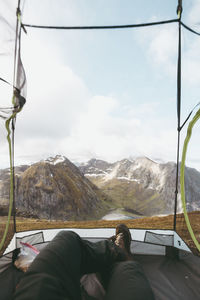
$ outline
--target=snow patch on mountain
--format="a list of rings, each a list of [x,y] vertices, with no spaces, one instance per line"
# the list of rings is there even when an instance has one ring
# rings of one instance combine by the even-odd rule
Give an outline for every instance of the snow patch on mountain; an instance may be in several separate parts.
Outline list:
[[[100,179],[99,183],[101,187],[111,181],[116,179],[122,182],[131,182],[135,181],[142,190],[150,190],[155,192],[155,197],[160,197],[167,208],[166,211],[170,213],[174,211],[176,172],[176,166],[175,162],[161,163],[154,161],[146,157],[139,157],[134,160],[125,159],[112,163],[104,162],[106,161],[91,160],[84,166],[83,173],[87,176],[95,176]],[[200,209],[199,199],[200,193],[200,173],[194,169],[186,167],[185,172],[185,189],[187,197],[187,208],[189,212],[195,209]],[[177,212],[182,212],[182,207],[180,191],[180,185],[179,183],[178,190]]]
[[[55,165],[59,163],[63,163],[66,159],[66,157],[61,155],[57,155],[54,157],[50,157],[45,160],[40,161],[43,162],[45,162],[50,164]]]
[[[104,178],[104,181],[107,181],[112,179],[116,177],[117,177],[118,170],[120,165],[118,163],[111,171],[109,174],[108,172]]]
[[[102,173],[103,174],[95,174],[85,173],[87,174],[83,174],[87,177],[100,177],[106,175]]]

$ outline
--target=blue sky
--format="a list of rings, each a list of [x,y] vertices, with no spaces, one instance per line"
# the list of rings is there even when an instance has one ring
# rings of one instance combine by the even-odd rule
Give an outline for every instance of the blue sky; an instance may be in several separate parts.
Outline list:
[[[85,161],[93,157],[113,161],[125,158],[145,155],[151,158],[165,161],[176,160],[176,74],[177,52],[177,24],[167,25],[137,29],[100,31],[55,31],[28,29],[28,35],[23,35],[22,46],[22,56],[27,76],[27,103],[23,111],[18,118],[16,132],[16,163],[30,162],[53,155],[62,154],[75,161]],[[130,24],[176,18],[176,11],[177,1],[171,0],[166,1],[160,0],[97,0],[73,0],[69,1],[35,0],[25,0],[23,19],[24,23],[47,25],[91,25]],[[200,101],[200,62],[199,58],[200,38],[195,36],[183,29],[183,41],[182,122],[194,105]],[[194,29],[199,30],[200,1],[194,0],[183,1],[183,21]],[[199,158],[199,133],[197,125],[194,132],[189,151],[187,164],[200,169]],[[182,142],[186,133],[183,130]]]

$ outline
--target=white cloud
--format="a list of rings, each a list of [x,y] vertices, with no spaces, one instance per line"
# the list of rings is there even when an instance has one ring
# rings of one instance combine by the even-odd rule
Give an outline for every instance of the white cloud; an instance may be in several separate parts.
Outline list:
[[[142,29],[137,36],[137,42],[142,45],[142,50],[147,58],[150,65],[158,72],[158,68],[160,70],[160,74],[167,76],[174,79],[174,76],[176,76],[177,69],[178,51],[178,23],[171,24]],[[189,32],[182,28],[182,75],[183,85],[195,86],[199,86],[200,74],[200,68],[199,55],[200,41],[199,37]],[[186,13],[186,23],[190,26],[198,31],[200,30],[200,22],[199,18],[200,10],[200,1],[192,1],[191,5]]]
[[[140,103],[134,107],[130,107],[117,96],[113,97],[102,92],[98,94],[92,94],[90,86],[86,86],[85,80],[72,68],[65,61],[61,60],[63,53],[62,45],[52,42],[54,35],[50,40],[45,38],[45,32],[39,34],[33,30],[23,41],[23,59],[27,75],[28,87],[27,103],[17,119],[16,134],[16,162],[19,163],[38,160],[51,155],[62,154],[71,159],[82,161],[95,157],[112,161],[133,155],[144,155],[156,158],[162,158],[166,160],[175,160],[176,150],[176,130],[172,120],[167,120],[167,116],[159,115],[161,102],[154,99],[148,99],[149,103]],[[169,76],[174,75],[176,71],[177,47],[177,24],[157,27],[150,30],[144,30],[140,32],[140,42],[145,48],[144,52],[153,68],[159,68],[162,75]],[[198,46],[198,42],[192,44],[190,49],[185,54],[187,73],[192,72],[192,63],[191,58]],[[197,63],[196,72],[199,66]]]
[[[33,35],[33,37],[30,44],[30,36],[28,43],[24,43],[25,52],[24,59],[28,82],[28,88],[27,103],[17,120],[16,141],[16,161],[18,163],[36,160],[60,153],[72,159],[81,161],[96,157],[112,161],[133,155],[143,155],[161,157],[167,151],[167,156],[170,157],[174,148],[174,143],[173,134],[169,132],[162,133],[162,129],[160,125],[161,120],[155,121],[156,110],[159,106],[159,102],[154,102],[137,105],[137,108],[125,107],[121,100],[108,95],[92,95],[84,80],[63,62],[60,61],[59,50],[57,51],[56,45],[50,48]],[[51,48],[51,52],[46,50]]]
[[[199,86],[200,78],[200,64],[199,57],[200,41],[199,37],[193,37],[192,41],[190,42],[189,47],[185,53],[183,53],[182,65],[183,67],[183,76],[184,84],[191,87],[192,86]]]
[[[141,45],[141,48],[149,63],[156,72],[166,76],[174,77],[176,70],[176,65],[178,49],[178,35],[177,24],[167,24],[169,25],[156,26],[151,28],[147,28],[142,29],[140,33],[136,37],[137,42]],[[159,73],[157,69],[160,69]]]
[[[157,32],[155,36],[152,41],[151,41],[149,50],[150,54],[153,58],[155,63],[161,63],[161,64],[165,63],[170,60],[171,61],[177,53],[177,31],[174,26],[170,28],[163,28],[159,30],[157,30]]]
[[[22,112],[18,120],[17,133],[16,154],[20,154],[17,160],[28,159],[35,160],[59,153],[63,154],[71,159],[82,161],[95,157],[112,161],[133,155],[144,155],[163,158],[163,153],[167,153],[166,160],[173,156],[174,142],[174,133],[169,131],[163,132],[161,126],[162,121],[155,118],[155,110],[159,103],[137,105],[137,109],[132,109],[128,107],[123,108],[119,99],[108,96],[91,96],[83,81],[68,68],[64,67],[65,74],[63,84],[54,87],[50,94],[46,90],[39,93],[32,91],[33,96],[29,99],[28,108]],[[68,97],[58,100],[54,98],[57,93],[61,95],[66,95],[65,87],[69,86],[69,90],[66,88]],[[149,117],[145,123],[144,119],[145,114]],[[54,83],[50,79],[50,87]],[[43,72],[40,72],[40,76],[44,76]],[[31,98],[34,103],[31,103]]]
[[[69,132],[71,128],[76,121],[79,112],[85,109],[85,102],[89,96],[89,92],[82,79],[78,76],[66,65],[59,61],[59,56],[55,48],[50,48],[51,52],[41,43],[37,39],[37,43],[34,38],[31,43],[25,45],[25,51],[24,60],[27,76],[28,88],[27,103],[18,121],[20,127],[19,131],[26,132],[26,136],[48,136],[56,139],[57,136],[61,136]]]
[[[173,159],[175,155],[174,149],[175,147],[174,130],[162,130],[162,120],[154,121],[155,113],[152,109],[148,108],[148,113],[149,111],[147,122],[144,122],[143,112],[144,104],[139,109],[140,113],[136,118],[132,113],[128,114],[128,109],[122,118],[120,114],[121,108],[118,100],[110,97],[100,96],[95,96],[87,104],[88,106],[87,113],[80,114],[79,122],[77,122],[71,135],[62,141],[62,147],[66,146],[66,150],[69,154],[69,157],[76,158],[80,160],[90,159],[92,157],[96,157],[112,161],[133,155],[133,156],[142,155],[157,157],[161,157],[165,159]],[[165,153],[166,157],[163,157],[163,153]],[[149,124],[151,125],[149,129]]]
[[[160,28],[157,32],[150,43],[149,47],[148,54],[151,57],[152,61],[155,65],[159,65],[164,68],[164,69],[167,74],[173,75],[176,69],[176,65],[177,49],[177,29],[175,26],[171,26],[168,28],[164,28],[166,27]]]
[[[198,26],[199,29],[200,22],[199,18],[200,12],[200,1],[198,0],[193,0],[192,3],[191,7],[190,5],[190,10],[186,20],[187,20],[188,23],[191,24]]]

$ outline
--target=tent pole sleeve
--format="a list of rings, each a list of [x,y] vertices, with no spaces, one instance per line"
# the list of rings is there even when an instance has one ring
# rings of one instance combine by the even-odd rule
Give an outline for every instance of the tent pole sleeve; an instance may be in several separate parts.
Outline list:
[[[181,21],[182,5],[182,1],[180,0],[178,2],[177,13],[179,18],[178,29],[178,54],[177,73],[177,129],[178,133],[177,142],[177,161],[176,176],[175,191],[175,195],[174,214],[174,231],[176,231],[176,225],[177,205],[178,193],[179,173],[179,164],[180,144],[180,127],[181,107]]]
[[[10,125],[11,121],[15,118],[16,114],[16,112],[7,120],[6,120],[5,124],[7,132],[7,137],[9,148],[10,167],[10,192],[9,209],[8,216],[6,226],[4,232],[3,237],[0,243],[0,250],[2,249],[8,233],[10,222],[11,217],[13,208],[13,197],[14,193],[13,180],[13,169],[12,152],[12,144],[10,136],[11,131],[10,129]]]
[[[178,191],[179,175],[179,163],[180,147],[180,131],[178,131],[177,146],[177,156],[176,173],[175,190],[175,196],[174,213],[174,224],[173,228],[175,232],[176,230],[176,221],[177,211],[177,207]]]
[[[18,46],[19,41],[18,38],[19,30],[21,30],[20,22],[20,8],[21,0],[18,0],[18,4],[16,12],[16,27],[15,46],[14,67],[13,82],[13,87],[17,86],[17,70],[18,58],[17,60],[18,54]],[[13,197],[12,195],[13,201],[13,212],[14,230],[15,234],[16,232],[16,210],[15,191],[15,175],[14,156],[14,137],[15,129],[16,115],[12,120],[12,154],[13,172],[12,176],[13,175],[12,179],[13,183],[12,182],[13,188]],[[15,87],[13,90],[13,94],[14,96],[14,91]],[[16,104],[14,103],[13,103],[14,105]]]
[[[187,131],[187,134],[185,139],[182,153],[182,157],[180,175],[180,182],[181,196],[183,211],[185,219],[185,220],[188,230],[195,245],[199,251],[200,253],[200,244],[195,235],[196,232],[193,231],[190,221],[187,211],[185,195],[185,180],[184,176],[185,172],[185,164],[187,149],[192,133],[193,126],[194,126],[196,122],[200,119],[200,108],[192,120],[189,124]]]
[[[16,118],[12,119],[12,154],[13,170],[13,174],[12,178],[13,184],[13,213],[14,229],[15,234],[16,232],[16,209],[15,192],[15,174],[14,157],[14,140],[15,126],[15,122]]]

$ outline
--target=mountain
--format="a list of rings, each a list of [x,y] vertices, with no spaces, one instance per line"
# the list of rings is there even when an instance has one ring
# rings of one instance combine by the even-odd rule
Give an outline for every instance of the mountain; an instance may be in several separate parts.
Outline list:
[[[93,159],[79,166],[82,173],[110,197],[113,199],[113,205],[119,208],[122,207],[125,211],[133,214],[150,216],[160,214],[168,214],[173,213],[174,208],[176,173],[176,164],[172,162],[164,163],[157,163],[145,157],[139,157],[134,160],[124,159],[114,163],[110,163],[100,160]],[[200,199],[200,173],[194,169],[186,167],[185,172],[185,188],[187,200],[187,208],[189,212],[200,208],[199,197]],[[181,204],[180,193],[178,193],[178,212],[181,212]]]
[[[58,155],[28,166],[28,165],[15,167],[15,194],[17,213],[19,216],[63,220],[115,219],[139,218],[142,216],[149,216],[170,214],[174,212],[175,187],[176,175],[176,164],[172,162],[164,163],[155,162],[145,157],[133,159],[125,159],[112,163],[101,160],[93,159],[77,166],[72,163],[65,157]],[[188,211],[200,210],[200,174],[197,170],[185,167],[185,187]],[[9,169],[0,170],[0,215],[6,215],[8,211],[10,173]],[[181,212],[181,206],[180,193],[178,193],[178,207],[177,211]]]
[[[16,186],[15,191],[16,205],[18,214],[27,217],[34,217],[48,219],[79,220],[100,218],[108,211],[109,207],[105,202],[106,199],[108,204],[109,202],[108,197],[107,197],[81,173],[79,169],[66,158],[57,155],[55,158],[50,158],[45,161],[38,162],[30,166],[17,167],[15,170],[16,177],[15,184]],[[3,195],[5,194],[4,204],[5,204],[9,191],[8,187],[9,173],[8,169],[0,172],[4,178],[4,188],[0,189],[0,202],[2,205]]]
[[[10,170],[11,169],[8,168],[0,170],[0,216],[8,215],[8,208],[10,189]],[[28,165],[24,165],[15,168],[15,173],[17,173],[19,175],[23,173],[29,166]]]

